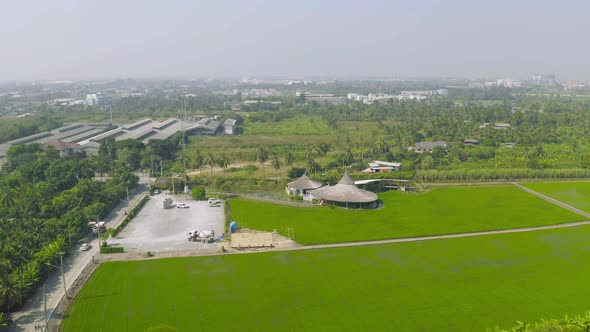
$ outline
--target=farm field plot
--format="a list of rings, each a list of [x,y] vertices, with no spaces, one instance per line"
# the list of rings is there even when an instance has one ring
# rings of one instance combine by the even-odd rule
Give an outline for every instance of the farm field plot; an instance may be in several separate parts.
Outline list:
[[[149,327],[164,324],[175,327],[179,331],[320,331],[484,331],[488,328],[514,326],[517,320],[536,321],[546,317],[561,317],[566,314],[578,314],[588,309],[590,267],[587,263],[590,259],[590,225],[571,228],[431,241],[355,247],[297,251],[107,263],[101,265],[82,290],[66,314],[62,331],[144,331]]]
[[[556,224],[583,220],[583,217],[548,202],[513,186],[481,186],[479,187],[438,187],[424,193],[415,195],[393,191],[380,194],[385,207],[375,210],[357,210],[323,207],[295,207],[243,199],[237,199],[230,202],[232,215],[231,219],[252,229],[284,232],[287,227],[295,229],[295,241],[304,244],[332,243],[444,234]]]
[[[548,196],[586,212],[590,213],[590,182],[562,182],[558,183],[523,183],[523,185],[528,188]]]

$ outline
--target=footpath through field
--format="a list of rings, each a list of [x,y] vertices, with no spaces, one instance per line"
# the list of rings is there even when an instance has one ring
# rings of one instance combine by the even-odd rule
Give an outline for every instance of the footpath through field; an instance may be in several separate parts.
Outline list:
[[[538,192],[521,185],[521,184],[514,182],[510,183],[527,192],[537,196],[551,203],[552,203],[569,210],[573,212],[581,215],[587,218],[590,218],[590,213],[587,213],[576,208],[570,205],[569,205],[557,200]]]
[[[42,331],[41,327],[45,327],[45,315],[43,295],[43,289],[41,285],[34,294],[24,306],[18,311],[11,313],[10,317],[14,322],[8,331]],[[78,246],[74,245],[68,256],[64,258],[64,272],[68,291],[93,258],[99,251],[98,239],[94,238],[90,242],[91,248],[87,251],[79,251]],[[130,202],[122,201],[104,220],[109,228],[113,228],[119,225],[123,220],[127,211],[134,206],[148,193],[149,187],[147,184],[139,184],[136,189],[130,192]],[[47,312],[49,316],[56,308],[64,295],[63,283],[59,269],[54,269],[45,283],[46,293]]]

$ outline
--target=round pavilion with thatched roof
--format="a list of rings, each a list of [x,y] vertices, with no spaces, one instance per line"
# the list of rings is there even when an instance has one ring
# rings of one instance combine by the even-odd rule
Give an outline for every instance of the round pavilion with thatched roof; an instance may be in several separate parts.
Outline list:
[[[322,187],[322,183],[312,180],[304,173],[300,178],[294,181],[287,184],[286,190],[289,195],[295,195],[302,196],[304,200],[312,201],[312,197],[309,195],[309,191],[315,189]]]
[[[378,198],[377,194],[358,188],[350,176],[349,172],[345,169],[344,175],[336,185],[323,187],[310,191],[310,194],[314,197],[319,199],[322,203],[346,207],[347,208],[351,207],[358,208],[369,208],[376,207]]]

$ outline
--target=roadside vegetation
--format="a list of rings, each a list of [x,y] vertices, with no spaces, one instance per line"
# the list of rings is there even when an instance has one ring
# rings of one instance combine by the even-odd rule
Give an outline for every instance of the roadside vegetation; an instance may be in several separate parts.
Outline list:
[[[78,245],[78,240],[89,233],[88,221],[103,219],[126,195],[127,189],[136,185],[139,178],[115,158],[110,159],[105,154],[89,157],[82,153],[61,157],[58,152],[50,148],[45,150],[36,144],[14,146],[8,152],[7,159],[0,170],[0,311],[10,312],[20,307],[26,299],[49,274],[51,264],[55,265],[61,254],[67,253],[69,249]],[[94,181],[97,169],[110,174],[109,179],[105,181]]]

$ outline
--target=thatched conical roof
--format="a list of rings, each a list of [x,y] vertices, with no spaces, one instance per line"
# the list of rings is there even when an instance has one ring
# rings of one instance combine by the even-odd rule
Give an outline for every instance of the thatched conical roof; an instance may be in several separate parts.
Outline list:
[[[298,179],[294,181],[287,184],[288,187],[295,189],[303,190],[307,190],[314,189],[322,187],[322,183],[315,181],[312,180],[304,173],[305,174]]]
[[[354,183],[347,170],[346,169],[344,174],[340,181],[336,185],[324,187],[309,191],[313,196],[327,201],[331,201],[347,203],[368,203],[376,201],[378,197],[375,193],[358,188]]]

